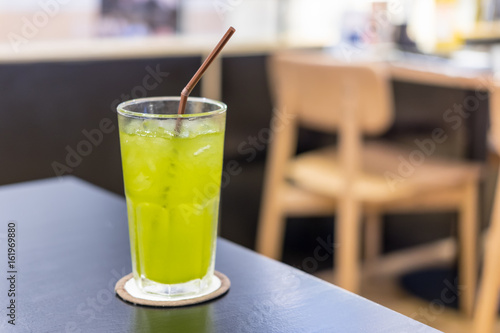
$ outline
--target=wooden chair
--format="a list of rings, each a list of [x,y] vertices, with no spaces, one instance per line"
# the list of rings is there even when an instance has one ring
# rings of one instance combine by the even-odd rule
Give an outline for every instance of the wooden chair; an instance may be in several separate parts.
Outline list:
[[[495,202],[485,250],[484,261],[484,265],[481,278],[477,304],[475,309],[474,318],[474,328],[476,333],[489,333],[493,332],[496,319],[498,316],[498,305],[500,293],[500,182],[497,180],[495,196]]]
[[[485,246],[482,275],[479,286],[479,290],[477,302],[474,314],[474,331],[477,333],[489,333],[493,332],[496,319],[498,316],[500,289],[500,170],[499,168],[497,179],[493,209],[490,221],[490,225]],[[493,146],[500,157],[500,85],[495,85],[490,96],[490,111],[491,126],[490,131],[492,136]]]
[[[440,160],[432,157],[431,141],[424,141],[429,146],[409,151],[378,142],[363,142],[363,136],[383,133],[393,121],[392,97],[383,65],[354,65],[337,63],[327,56],[303,53],[283,53],[271,57],[269,65],[271,82],[275,97],[278,118],[287,120],[272,124],[273,138],[269,148],[262,205],[257,238],[257,251],[276,260],[281,258],[286,217],[336,214],[335,233],[335,261],[339,286],[354,292],[359,292],[359,267],[362,212],[366,218],[366,246],[368,259],[372,260],[379,256],[381,244],[381,214],[393,212],[459,211],[460,250],[459,273],[461,284],[465,286],[460,305],[467,314],[472,313],[477,264],[476,259],[477,192],[480,169],[478,165],[455,161]],[[331,133],[338,133],[338,145],[308,152],[295,156],[298,124],[304,127]],[[444,133],[435,130],[430,140],[442,142]]]

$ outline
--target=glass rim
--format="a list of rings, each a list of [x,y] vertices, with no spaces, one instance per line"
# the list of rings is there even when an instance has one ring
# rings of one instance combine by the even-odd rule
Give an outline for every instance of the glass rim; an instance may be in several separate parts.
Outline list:
[[[204,97],[188,97],[187,102],[194,102],[210,104],[218,106],[218,109],[206,112],[190,114],[165,114],[145,113],[125,110],[125,107],[136,104],[148,102],[167,101],[180,101],[180,96],[161,96],[159,97],[147,97],[129,100],[121,103],[116,107],[117,113],[120,115],[130,117],[148,119],[160,119],[193,118],[212,116],[226,112],[227,106],[225,103]]]

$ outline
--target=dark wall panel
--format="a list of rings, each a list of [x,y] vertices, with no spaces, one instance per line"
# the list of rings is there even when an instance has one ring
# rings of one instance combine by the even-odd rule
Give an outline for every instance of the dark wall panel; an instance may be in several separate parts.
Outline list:
[[[117,102],[136,97],[168,95],[178,95],[200,64],[200,57],[187,58],[80,62],[0,65],[0,184],[4,184],[56,176],[53,162],[57,162],[59,173],[72,174],[103,187],[119,193],[123,192],[116,114],[114,110]],[[108,119],[113,123],[105,127],[108,133],[102,133],[102,138],[92,130],[99,129],[102,121]],[[69,166],[66,160],[69,150],[79,151],[86,155],[80,158],[73,156]],[[89,141],[82,131],[94,132],[94,144],[84,143]],[[199,87],[192,94],[199,95]]]

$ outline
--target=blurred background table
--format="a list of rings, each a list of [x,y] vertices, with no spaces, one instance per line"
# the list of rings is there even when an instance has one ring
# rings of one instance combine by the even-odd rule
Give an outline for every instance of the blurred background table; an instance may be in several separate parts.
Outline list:
[[[328,332],[334,331],[351,332],[438,332],[433,329],[295,269],[264,257],[220,238],[218,244],[216,269],[224,273],[231,279],[232,285],[228,294],[219,299],[202,305],[168,310],[132,306],[118,299],[112,291],[117,279],[131,271],[125,203],[123,198],[73,177],[64,177],[10,185],[0,187],[0,205],[1,237],[5,240],[8,221],[16,221],[17,278],[16,283],[16,325],[14,330],[4,314],[0,327],[3,332],[17,331],[100,332],[162,332],[169,329],[178,332]],[[6,279],[2,279],[0,285],[2,305],[8,304]],[[2,251],[6,252],[6,242],[2,242]],[[2,265],[7,271],[7,258]]]

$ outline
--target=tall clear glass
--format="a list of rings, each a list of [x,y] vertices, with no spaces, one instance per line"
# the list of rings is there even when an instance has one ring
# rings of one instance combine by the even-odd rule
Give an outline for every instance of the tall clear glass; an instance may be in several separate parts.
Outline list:
[[[125,102],[117,106],[125,192],[127,204],[131,252],[134,280],[141,291],[170,297],[201,294],[207,288],[213,277],[222,167],[226,112],[227,106],[220,102],[203,98],[189,98],[184,115],[177,115],[179,97],[157,97],[137,99]]]

